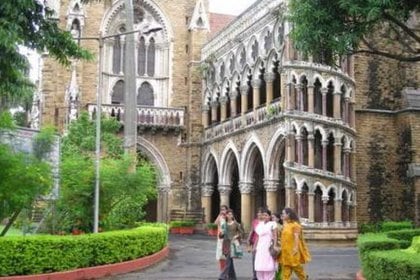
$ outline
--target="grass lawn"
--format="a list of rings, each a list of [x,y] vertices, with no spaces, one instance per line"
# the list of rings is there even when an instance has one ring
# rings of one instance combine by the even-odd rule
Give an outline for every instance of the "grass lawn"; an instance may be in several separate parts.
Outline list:
[[[17,229],[13,227],[11,227],[6,234],[6,236],[17,236],[22,235],[22,231],[19,229]],[[4,226],[2,225],[0,225],[0,233],[4,228]]]

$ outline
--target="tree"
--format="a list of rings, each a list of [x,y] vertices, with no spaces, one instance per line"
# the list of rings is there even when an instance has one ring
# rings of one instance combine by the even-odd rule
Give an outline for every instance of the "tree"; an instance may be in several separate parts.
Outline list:
[[[9,146],[2,144],[0,148],[0,221],[6,218],[9,218],[7,225],[0,235],[1,236],[5,235],[7,231],[19,214],[23,208],[31,208],[33,201],[38,197],[47,193],[50,189],[52,183],[51,168],[47,163],[43,162],[31,155],[13,151]]]
[[[141,207],[156,196],[154,168],[147,162],[141,161],[137,162],[137,168],[133,171],[135,161],[132,157],[124,155],[122,140],[116,135],[120,128],[120,123],[113,118],[102,118],[101,145],[102,149],[100,177],[100,223],[103,228],[108,229],[131,227],[145,215]],[[71,123],[68,134],[63,140],[61,170],[61,186],[60,197],[57,203],[57,214],[58,228],[63,231],[69,231],[75,228],[89,233],[92,227],[93,207],[95,176],[94,164],[95,156],[95,124],[89,119],[87,114],[83,113],[78,120]]]
[[[338,57],[359,53],[378,55],[404,62],[411,62],[420,61],[420,35],[416,29],[417,22],[412,22],[415,14],[420,11],[420,2],[408,0],[292,0],[289,3],[289,14],[286,18],[291,22],[292,28],[290,35],[297,49],[306,54],[312,55],[322,62],[330,64],[334,61],[338,61]]]
[[[19,1],[11,0],[1,0],[0,5],[0,52],[1,56],[0,61],[0,94],[1,100],[15,100],[32,93],[34,86],[25,74],[27,72],[29,65],[26,57],[19,52],[19,46],[24,46],[41,52],[48,51],[50,55],[65,65],[69,65],[71,58],[79,58],[90,59],[91,55],[85,50],[80,48],[72,38],[70,33],[60,29],[57,21],[51,19],[52,11],[44,5],[46,1],[36,0],[23,0]]]

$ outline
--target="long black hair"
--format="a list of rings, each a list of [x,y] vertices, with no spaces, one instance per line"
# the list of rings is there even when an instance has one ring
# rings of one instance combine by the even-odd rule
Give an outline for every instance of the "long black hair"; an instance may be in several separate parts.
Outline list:
[[[292,209],[288,207],[285,207],[283,211],[287,214],[290,220],[300,223],[298,216],[293,209]]]

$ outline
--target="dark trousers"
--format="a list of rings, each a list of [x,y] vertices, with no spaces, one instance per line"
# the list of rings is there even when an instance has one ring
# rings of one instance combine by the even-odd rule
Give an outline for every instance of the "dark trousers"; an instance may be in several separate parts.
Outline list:
[[[226,264],[224,269],[221,273],[219,277],[219,280],[236,280],[236,275],[234,267],[233,258],[230,257],[232,256],[226,256]]]
[[[252,250],[252,268],[253,276],[252,280],[258,280],[257,275],[256,277],[255,264],[255,259],[256,251],[254,250]]]

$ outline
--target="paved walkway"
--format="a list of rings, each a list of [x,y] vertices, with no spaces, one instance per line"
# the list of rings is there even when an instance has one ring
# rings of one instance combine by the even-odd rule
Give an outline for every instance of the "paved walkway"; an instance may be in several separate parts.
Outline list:
[[[170,254],[168,259],[154,266],[138,272],[129,273],[124,275],[103,278],[103,280],[135,280],[139,279],[152,280],[167,280],[165,279],[190,280],[217,279],[218,273],[217,264],[215,258],[215,238],[198,234],[189,236],[173,235],[170,236]],[[312,261],[306,267],[310,279],[353,280],[360,266],[357,253],[357,249],[353,247],[330,247],[309,245],[312,256]],[[251,279],[251,255],[245,252],[245,256],[241,259],[235,260],[235,269],[239,280]]]

